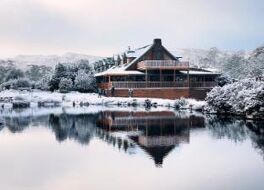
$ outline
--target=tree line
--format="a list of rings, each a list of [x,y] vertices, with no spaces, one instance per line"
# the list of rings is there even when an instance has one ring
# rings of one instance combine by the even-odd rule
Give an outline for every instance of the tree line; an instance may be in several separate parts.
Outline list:
[[[2,90],[7,89],[23,89],[27,88],[32,89],[36,89],[53,91],[58,90],[61,92],[68,92],[73,90],[81,92],[93,92],[96,90],[96,86],[93,66],[90,65],[88,60],[81,60],[75,63],[58,63],[54,69],[43,65],[30,65],[24,70],[17,68],[13,62],[9,60],[10,61],[1,61],[0,68],[0,87]]]
[[[245,53],[244,51],[231,52],[233,53],[227,52],[221,52],[219,49],[215,48],[211,48],[205,56],[202,56],[198,57],[199,66],[202,67],[210,67],[219,69],[223,75],[225,75],[234,79],[241,79],[248,78],[263,77],[264,75],[264,46],[261,46],[249,53]]]

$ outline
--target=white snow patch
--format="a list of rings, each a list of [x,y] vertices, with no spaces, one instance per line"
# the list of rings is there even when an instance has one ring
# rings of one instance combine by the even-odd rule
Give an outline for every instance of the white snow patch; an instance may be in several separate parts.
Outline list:
[[[0,92],[0,98],[2,101],[0,103],[7,105],[13,102],[3,101],[4,100],[13,100],[17,99],[26,101],[31,103],[31,107],[36,107],[39,102],[43,102],[47,101],[52,102],[59,102],[62,107],[73,107],[74,103],[76,107],[83,104],[96,105],[103,105],[107,106],[116,105],[125,107],[131,104],[135,104],[138,106],[144,106],[146,99],[150,99],[151,103],[156,105],[157,109],[162,109],[162,110],[170,108],[174,108],[176,100],[167,99],[151,98],[137,98],[131,97],[127,98],[123,97],[103,97],[105,96],[100,97],[95,93],[86,93],[72,92],[64,94],[65,93],[53,92],[41,91],[35,90],[31,92],[26,91],[8,90]],[[198,110],[202,109],[205,105],[205,101],[199,101],[192,99],[184,99],[186,102],[183,108],[185,109],[190,108],[194,110]]]

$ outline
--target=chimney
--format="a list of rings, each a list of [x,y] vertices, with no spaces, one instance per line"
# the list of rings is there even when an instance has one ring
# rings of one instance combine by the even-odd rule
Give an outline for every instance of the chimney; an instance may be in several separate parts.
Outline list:
[[[162,45],[162,40],[160,39],[154,39],[154,44],[160,46]]]

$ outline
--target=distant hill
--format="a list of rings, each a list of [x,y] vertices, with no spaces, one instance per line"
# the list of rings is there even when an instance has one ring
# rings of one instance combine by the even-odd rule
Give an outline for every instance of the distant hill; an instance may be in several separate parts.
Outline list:
[[[89,60],[90,64],[98,60],[104,58],[102,57],[101,57],[90,55],[74,53],[66,53],[62,55],[19,55],[15,57],[7,59],[13,61],[15,65],[16,65],[20,68],[25,69],[27,66],[32,64],[37,65],[44,65],[54,67],[58,62],[62,63],[69,62],[67,63],[76,62],[82,59]],[[175,56],[181,56],[183,61],[189,61],[192,66],[203,66],[201,62],[201,59],[208,57],[210,50],[198,49],[175,49],[171,51]],[[230,55],[235,52],[222,51],[218,50],[217,51],[217,59],[220,59],[229,55]],[[4,62],[0,60],[0,64],[4,64]],[[214,67],[214,64],[210,66]]]
[[[82,59],[89,60],[90,63],[92,63],[102,58],[102,57],[88,55],[75,53],[65,53],[67,54],[59,55],[19,55],[15,57],[7,59],[10,60],[16,65],[20,68],[23,69],[27,67],[27,65],[43,65],[53,67],[58,63],[63,63],[68,62],[66,63],[76,62]]]

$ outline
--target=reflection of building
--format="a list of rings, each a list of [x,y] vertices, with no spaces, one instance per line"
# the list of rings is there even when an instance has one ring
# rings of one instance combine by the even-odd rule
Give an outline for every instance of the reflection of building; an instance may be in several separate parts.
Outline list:
[[[182,118],[176,117],[173,112],[102,112],[97,123],[98,126],[103,129],[110,132],[122,131],[133,132],[127,136],[147,153],[152,157],[156,165],[161,165],[164,159],[174,148],[180,144],[185,143],[189,143],[190,139],[190,128],[204,127],[204,122],[203,118],[193,117],[188,117]]]

